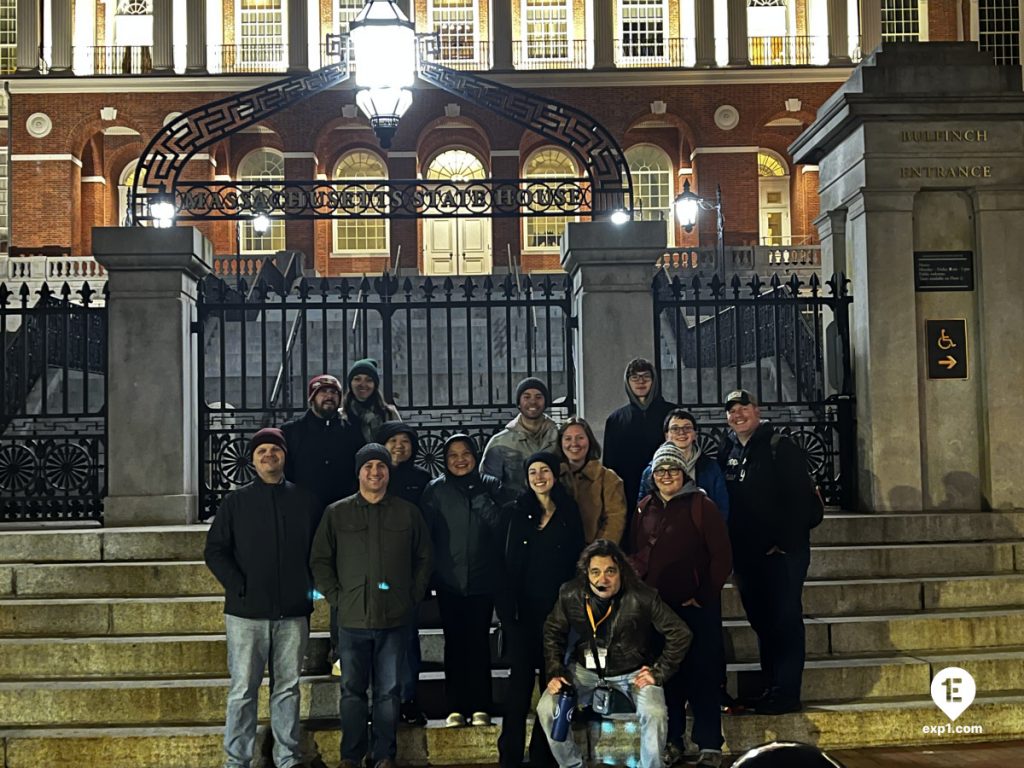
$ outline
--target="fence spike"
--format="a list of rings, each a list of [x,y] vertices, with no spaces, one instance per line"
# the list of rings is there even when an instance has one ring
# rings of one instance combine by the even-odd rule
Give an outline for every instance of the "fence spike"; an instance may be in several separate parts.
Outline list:
[[[813,296],[817,297],[821,288],[821,282],[818,277],[816,273],[813,273],[810,279],[809,284]]]
[[[466,300],[472,300],[476,287],[471,278],[467,277],[466,278],[462,286],[463,293]]]
[[[778,272],[774,272],[770,280],[769,284],[773,292],[778,290],[781,285],[781,280],[779,276]]]
[[[426,300],[432,300],[437,289],[432,278],[428,276],[421,286],[421,290]]]
[[[712,293],[712,297],[717,298],[721,298],[725,289],[725,285],[718,274],[714,273],[710,282],[710,288]]]
[[[365,275],[361,279],[359,285],[359,293],[364,297],[368,296],[371,289],[371,283]]]
[[[308,301],[312,289],[307,278],[306,277],[302,277],[299,282],[297,288],[297,293],[300,299],[304,303]]]
[[[95,292],[91,287],[87,281],[86,281],[78,292],[82,299],[84,306],[89,306],[91,302],[92,297]]]
[[[60,293],[62,300],[66,303],[70,301],[71,289],[69,284],[66,280],[62,285]]]
[[[742,285],[742,282],[738,274],[734,274],[730,282],[730,287],[732,288],[735,299],[739,299],[739,296]]]
[[[449,299],[454,288],[454,284],[450,277],[446,277],[443,283],[443,291]]]
[[[240,294],[243,301],[248,294],[248,284],[244,277],[240,277],[237,284],[237,289]],[[225,301],[225,296],[227,291],[227,287],[226,283],[221,283],[221,302]]]
[[[490,275],[486,275],[483,283],[483,287],[486,298],[490,298],[491,294],[493,290],[493,281]]]
[[[543,298],[550,298],[552,294],[553,287],[550,275],[545,275],[541,286]]]
[[[413,286],[412,282],[409,277],[406,277],[402,287],[407,301],[411,300],[411,294],[413,290]]]
[[[792,273],[788,282],[788,287],[793,296],[798,296],[802,282],[796,273]]]
[[[48,283],[44,282],[41,287],[37,292],[40,297],[41,303],[45,304],[49,303],[50,300],[53,295],[53,292]]]
[[[510,299],[514,295],[515,287],[511,274],[507,273],[502,283],[502,288],[505,299]]]
[[[761,295],[763,288],[763,283],[760,277],[757,273],[754,273],[748,285],[750,289],[752,297],[757,298]]]
[[[0,282],[0,307],[6,307],[10,296],[14,294],[7,288],[6,282]]]
[[[702,282],[699,274],[695,274],[690,282],[690,286],[694,292],[694,297],[698,299],[702,286]]]
[[[338,285],[338,293],[340,298],[344,301],[348,301],[353,289],[349,282],[348,278],[343,277]],[[323,278],[322,283],[322,290],[325,300],[329,291],[330,284],[328,278]]]

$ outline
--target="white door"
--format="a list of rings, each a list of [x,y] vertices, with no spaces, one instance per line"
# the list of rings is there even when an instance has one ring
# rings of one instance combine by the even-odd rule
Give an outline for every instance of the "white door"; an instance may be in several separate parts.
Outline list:
[[[490,239],[490,220],[486,218],[425,219],[425,240],[424,269],[426,274],[440,276],[482,275],[491,273],[492,261]]]
[[[791,234],[789,183],[789,177],[763,178],[759,178],[760,205],[760,240],[762,245],[789,245]]]

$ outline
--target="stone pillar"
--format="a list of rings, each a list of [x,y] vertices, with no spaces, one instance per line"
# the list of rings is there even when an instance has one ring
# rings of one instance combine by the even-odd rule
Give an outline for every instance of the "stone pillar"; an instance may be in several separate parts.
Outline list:
[[[210,272],[211,246],[194,227],[173,227],[168,229],[103,227],[94,229],[93,243],[96,259],[108,271],[108,398],[112,406],[108,419],[108,489],[104,517],[107,526],[181,524],[196,522],[198,509],[198,441],[197,338],[192,331],[198,280]]]
[[[55,74],[66,74],[72,71],[72,0],[51,0],[51,26],[52,42],[51,65],[50,71]]]
[[[728,33],[728,46],[729,66],[737,66],[744,67],[749,66],[749,49],[747,15],[747,0],[728,0],[727,11]]]
[[[615,60],[616,33],[613,17],[613,3],[609,0],[605,2],[596,2],[592,4],[594,16],[594,69],[601,70],[613,69]]]
[[[694,6],[695,10],[695,19],[696,41],[695,45],[696,57],[695,66],[708,68],[716,66],[716,58],[714,32],[714,0],[695,0]]]
[[[173,49],[173,10],[174,0],[154,0],[153,9],[154,38],[153,59],[153,74],[173,74],[174,70]]]
[[[186,5],[187,33],[186,75],[203,75],[208,73],[207,64],[206,7],[206,0],[187,0]]]
[[[576,408],[594,427],[599,441],[603,440],[603,426],[606,415],[623,403],[622,371],[631,358],[638,355],[653,357],[654,343],[653,304],[651,290],[654,260],[666,244],[666,231],[663,222],[634,221],[619,225],[606,221],[568,224],[561,245],[561,264],[572,280],[573,309],[578,321],[573,347],[576,355]]]
[[[849,38],[847,14],[847,0],[827,0],[829,65],[850,65],[851,61],[849,53]]]
[[[859,6],[860,16],[860,29],[862,58],[865,58],[882,43],[881,30],[881,4],[879,0],[860,0]],[[830,27],[831,25],[831,13],[830,15]]]
[[[16,15],[17,40],[16,45],[16,71],[21,74],[38,73],[41,39],[40,4],[34,0],[17,0]]]
[[[839,272],[848,273],[846,250],[846,224],[847,212],[845,208],[841,208],[824,212],[813,222],[818,231],[821,247],[821,271],[823,279],[827,279],[834,273]]]
[[[287,28],[287,47],[288,73],[309,72],[308,0],[287,0],[288,19]]]
[[[502,71],[509,71],[513,69],[512,13],[511,8],[511,3],[506,0],[492,0],[490,7],[492,30],[492,48],[493,54],[492,69]]]
[[[1019,67],[996,67],[971,43],[885,44],[867,58],[829,101],[829,109],[789,147],[795,162],[819,165],[823,270],[844,266],[852,282],[851,337],[857,417],[856,444],[860,505],[870,511],[1007,509],[1024,506],[1024,474],[1011,465],[1012,448],[1024,430],[1024,414],[1012,392],[1024,373],[1024,338],[1013,330],[1024,324],[1024,307],[1019,298],[1019,243],[1024,241],[1024,159],[1017,150],[1024,127],[1024,98]],[[956,348],[941,346],[925,332],[929,320],[964,321],[967,336]],[[956,272],[919,272],[918,259],[936,252],[969,264],[971,280]],[[953,370],[943,371],[935,361],[951,357]]]

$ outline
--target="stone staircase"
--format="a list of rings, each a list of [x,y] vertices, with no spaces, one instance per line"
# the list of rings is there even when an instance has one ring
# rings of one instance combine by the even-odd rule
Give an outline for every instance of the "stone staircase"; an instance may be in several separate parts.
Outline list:
[[[227,681],[220,589],[201,561],[206,526],[135,529],[91,529],[0,532],[0,768],[107,766],[111,768],[213,768],[221,763],[220,745]],[[805,597],[808,660],[804,683],[805,712],[781,717],[740,716],[724,718],[727,748],[736,752],[779,736],[835,747],[1010,739],[1024,731],[1024,511],[934,514],[830,515],[814,534],[814,550]],[[422,764],[495,763],[497,728],[443,729],[436,720],[426,729],[401,729],[400,762]],[[983,732],[936,736],[924,732],[927,726],[949,724],[928,695],[932,676],[946,666],[963,666],[977,679],[978,698],[955,725],[981,726]],[[759,689],[755,636],[745,622],[736,590],[726,587],[724,609],[731,690],[749,693]],[[311,736],[329,765],[337,763],[337,682],[326,676],[309,676],[303,683],[303,711]],[[421,623],[424,669],[421,675],[421,701],[432,719],[445,716],[440,663],[443,644],[434,607],[428,602]],[[636,723],[626,720],[595,724],[578,732],[597,762],[628,762],[636,753]],[[319,601],[313,620],[315,655],[327,654],[327,610]],[[496,661],[493,686],[499,702],[507,672]]]

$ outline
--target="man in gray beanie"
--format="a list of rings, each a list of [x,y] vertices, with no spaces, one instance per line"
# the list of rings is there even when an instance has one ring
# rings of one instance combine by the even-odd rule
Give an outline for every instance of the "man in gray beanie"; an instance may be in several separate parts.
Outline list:
[[[370,442],[357,452],[355,462],[359,492],[329,506],[314,539],[310,563],[316,587],[339,612],[339,651],[342,669],[340,717],[342,734],[340,768],[356,768],[368,753],[375,768],[394,768],[400,707],[399,676],[404,650],[404,629],[425,594],[432,568],[430,534],[417,507],[387,492],[392,461],[386,447]],[[373,683],[372,718],[367,695],[372,677]],[[372,720],[372,744],[367,737],[367,723]]]
[[[543,381],[533,376],[519,381],[515,393],[519,414],[488,441],[483,453],[481,463],[481,473],[494,476],[501,481],[503,492],[507,500],[514,500],[527,486],[523,463],[531,455],[541,452],[556,452],[558,441],[558,425],[544,412],[550,401],[549,389]]]

